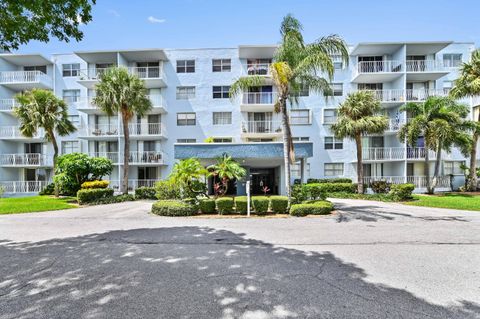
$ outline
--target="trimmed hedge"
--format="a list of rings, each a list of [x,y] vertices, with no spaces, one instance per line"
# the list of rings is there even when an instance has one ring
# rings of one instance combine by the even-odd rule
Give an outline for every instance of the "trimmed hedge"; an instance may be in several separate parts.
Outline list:
[[[272,212],[282,214],[288,213],[287,208],[288,210],[288,197],[284,196],[271,196],[270,199],[270,203]]]
[[[329,214],[333,209],[333,204],[327,201],[316,201],[315,203],[299,204],[295,204],[291,206],[290,211],[290,215],[293,216],[301,217],[309,215],[322,215]]]
[[[252,199],[253,208],[254,208],[256,214],[261,215],[266,214],[268,211],[270,202],[268,197],[262,196],[253,196]]]
[[[199,208],[202,213],[207,214],[215,213],[216,209],[216,204],[214,199],[201,199],[199,203]]]
[[[384,180],[376,180],[378,181],[374,181],[370,182],[370,185],[369,185],[373,192],[379,194],[387,194],[391,190],[391,186],[392,184]]]
[[[239,197],[235,197],[235,211],[240,214],[247,214],[248,203],[247,196],[237,196]]]
[[[113,196],[114,190],[109,188],[94,188],[92,189],[82,189],[77,192],[77,200],[79,204],[81,204],[90,203],[100,199]]]
[[[395,184],[391,185],[391,189],[388,195],[392,197],[395,201],[403,201],[407,200],[412,199],[412,193],[415,189],[415,185],[413,184],[405,183],[407,184]]]
[[[216,200],[216,203],[218,212],[220,215],[225,214],[230,214],[234,212],[233,208],[234,206],[234,202],[233,198],[229,197],[221,197]]]
[[[155,202],[152,206],[152,210],[150,211],[154,214],[162,216],[192,216],[197,212],[193,206],[181,201],[171,200],[163,200]]]
[[[322,193],[322,192],[326,194],[334,192],[347,192],[354,193],[356,190],[356,184],[348,183],[319,183],[315,184],[308,184],[304,186],[308,189],[313,189],[318,188],[318,193]],[[317,199],[311,195],[311,199]]]
[[[179,185],[170,180],[162,180],[155,183],[156,197],[156,198],[160,200],[179,199],[181,198],[181,190]]]
[[[135,198],[140,199],[156,199],[156,189],[153,187],[140,187],[136,189],[135,190]]]
[[[307,184],[327,183],[352,183],[352,179],[348,178],[326,178],[320,179],[310,178],[308,179],[307,180]]]
[[[107,188],[109,185],[109,181],[103,180],[95,180],[93,181],[87,181],[81,184],[81,189],[100,189]]]
[[[106,197],[105,198],[101,198],[89,203],[89,205],[97,205],[110,204],[123,202],[130,201],[135,201],[135,196],[131,194],[122,194],[122,195]]]

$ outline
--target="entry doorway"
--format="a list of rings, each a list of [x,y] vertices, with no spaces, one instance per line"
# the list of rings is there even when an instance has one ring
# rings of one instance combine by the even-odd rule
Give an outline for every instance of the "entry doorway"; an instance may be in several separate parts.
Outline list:
[[[278,186],[276,185],[275,174],[275,168],[250,168],[251,182],[251,194],[256,195],[264,194],[263,188],[266,186],[271,190],[267,192],[267,195],[278,194]]]

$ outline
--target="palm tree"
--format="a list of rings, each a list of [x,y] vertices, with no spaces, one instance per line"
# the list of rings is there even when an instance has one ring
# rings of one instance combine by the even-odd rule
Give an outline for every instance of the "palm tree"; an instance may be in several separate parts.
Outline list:
[[[92,102],[108,115],[112,116],[119,113],[121,116],[124,139],[124,149],[123,170],[122,191],[125,195],[128,193],[129,160],[130,138],[128,123],[135,115],[143,116],[151,110],[152,104],[147,95],[147,91],[143,80],[139,79],[138,76],[129,73],[127,68],[123,67],[115,67],[107,69],[102,75],[99,82],[95,87],[96,91],[96,95]]]
[[[363,176],[363,161],[362,136],[369,134],[382,134],[388,126],[388,117],[379,114],[381,110],[380,102],[371,91],[358,91],[348,95],[346,99],[339,107],[337,111],[338,115],[336,123],[331,126],[331,130],[337,138],[348,138],[354,140],[356,144],[357,162],[357,193],[364,193]]]
[[[399,138],[406,141],[409,145],[415,145],[418,139],[423,137],[425,150],[424,155],[425,160],[424,169],[424,173],[426,180],[427,193],[432,194],[436,186],[440,171],[442,151],[450,152],[453,145],[459,146],[463,153],[467,153],[471,142],[469,137],[466,132],[470,126],[468,121],[464,121],[469,112],[468,107],[462,104],[457,103],[452,99],[448,97],[437,97],[433,96],[428,98],[424,103],[407,103],[400,109],[407,112],[412,118],[406,124],[402,126],[399,132]],[[436,155],[433,180],[430,182],[429,150],[435,151]]]
[[[237,162],[230,156],[225,154],[221,157],[217,158],[217,163],[207,168],[211,173],[211,175],[215,177],[218,176],[221,180],[223,186],[223,190],[222,194],[226,194],[228,190],[228,182],[232,180],[236,180],[240,179],[246,175],[246,170]]]
[[[480,96],[480,50],[478,49],[472,53],[471,61],[467,63],[463,63],[460,69],[460,77],[453,83],[455,84],[453,88],[450,92],[450,97],[457,99],[469,96]],[[469,156],[470,156],[470,163],[468,180],[467,189],[471,191],[477,191],[477,148],[480,135],[480,112],[477,111],[477,118],[473,118],[474,123],[472,130],[472,145]]]
[[[202,178],[204,179],[209,172],[201,164],[196,158],[190,158],[179,161],[175,164],[169,177],[170,180],[184,188],[188,189],[191,193],[198,194],[202,194],[208,197],[203,187],[197,187]]]
[[[76,126],[68,119],[68,105],[61,99],[57,98],[53,92],[41,89],[31,89],[33,90],[16,95],[16,99],[20,106],[14,107],[14,113],[20,121],[20,131],[23,136],[31,138],[42,128],[45,132],[45,139],[52,143],[54,151],[53,160],[53,174],[55,174],[57,165],[57,161],[59,150],[55,134],[62,136],[66,136],[76,131]],[[55,183],[55,196],[58,196],[58,188]]]
[[[285,184],[289,205],[291,200],[290,170],[291,163],[295,160],[294,149],[288,115],[287,100],[291,105],[298,104],[299,93],[306,87],[313,92],[324,93],[331,93],[330,81],[334,75],[333,55],[340,55],[343,62],[348,64],[348,51],[346,43],[336,34],[321,38],[312,43],[305,44],[302,34],[302,24],[290,14],[285,16],[280,27],[281,41],[276,51],[270,70],[272,80],[277,92],[275,104],[275,112],[280,113],[282,117],[282,123],[284,158]],[[267,84],[267,78],[260,76],[248,76],[237,79],[230,88],[230,96],[233,98],[253,87]]]

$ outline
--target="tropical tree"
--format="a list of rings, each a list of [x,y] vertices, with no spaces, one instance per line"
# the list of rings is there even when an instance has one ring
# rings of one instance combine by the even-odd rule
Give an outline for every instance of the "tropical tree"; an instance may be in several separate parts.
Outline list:
[[[205,186],[205,181],[208,171],[196,158],[190,158],[188,159],[181,160],[175,164],[169,176],[169,180],[176,184],[180,186],[181,189],[186,190],[191,193],[195,195],[204,195],[208,197]]]
[[[453,145],[459,147],[463,153],[467,153],[471,145],[471,141],[467,132],[471,124],[465,120],[469,113],[468,107],[448,97],[442,97],[432,96],[422,103],[407,103],[400,109],[407,112],[411,118],[407,123],[400,128],[399,134],[399,138],[406,141],[409,145],[415,145],[418,139],[423,137],[425,150],[424,155],[425,162],[424,167],[424,173],[426,180],[427,193],[431,194],[434,192],[440,172],[440,168],[442,156],[442,151],[450,152]],[[434,176],[430,182],[430,165],[429,150],[436,152]]]
[[[127,68],[123,67],[114,67],[106,70],[101,76],[99,83],[95,85],[96,95],[92,102],[109,116],[120,114],[121,118],[124,140],[123,178],[122,183],[122,192],[127,195],[128,191],[129,161],[130,143],[130,136],[128,123],[135,115],[139,116],[143,116],[151,110],[152,104],[147,95],[147,90],[143,80],[139,79],[137,75],[130,74]]]
[[[20,122],[20,131],[23,136],[31,138],[35,135],[42,129],[45,131],[45,139],[52,143],[54,151],[53,160],[53,173],[55,176],[57,165],[57,161],[59,150],[56,135],[65,136],[70,134],[76,131],[76,126],[68,119],[68,105],[61,99],[57,98],[53,92],[41,89],[33,89],[16,95],[16,99],[19,105],[14,108],[14,113]],[[58,196],[58,188],[55,184],[55,195]]]
[[[346,138],[354,140],[356,144],[357,164],[357,179],[358,184],[357,189],[358,193],[364,193],[363,179],[364,175],[363,170],[363,160],[362,137],[367,134],[382,134],[388,126],[388,117],[379,114],[381,110],[380,101],[375,96],[373,92],[367,91],[359,91],[349,94],[346,99],[339,107],[337,111],[337,121],[331,126],[331,130],[337,138]]]
[[[292,163],[295,159],[294,149],[288,115],[287,102],[291,105],[298,104],[298,97],[303,89],[308,88],[310,92],[325,93],[331,93],[330,81],[334,73],[333,56],[340,55],[343,63],[348,64],[348,51],[346,43],[338,35],[332,35],[321,38],[312,43],[305,43],[302,34],[302,24],[289,13],[282,21],[280,29],[281,41],[274,56],[273,62],[269,68],[273,85],[276,89],[275,112],[280,113],[282,118],[283,145],[284,155],[285,184],[289,205],[291,200],[290,170]],[[231,86],[229,95],[233,98],[253,87],[264,85],[268,83],[266,77],[253,75],[238,78]]]
[[[246,170],[237,162],[230,156],[225,154],[221,157],[217,158],[216,164],[212,165],[207,168],[211,175],[215,177],[219,177],[221,181],[221,185],[223,189],[220,193],[223,195],[227,193],[228,189],[228,183],[232,180],[236,180],[240,179],[246,175]]]
[[[463,63],[460,69],[460,77],[454,82],[454,86],[450,93],[450,97],[457,99],[467,97],[480,96],[480,50],[478,49],[473,52],[470,62]],[[472,115],[477,117],[473,119],[474,123],[472,129],[472,143],[469,156],[470,156],[469,174],[468,178],[467,189],[471,191],[477,191],[478,180],[476,172],[477,172],[477,148],[480,135],[480,110],[477,109]]]

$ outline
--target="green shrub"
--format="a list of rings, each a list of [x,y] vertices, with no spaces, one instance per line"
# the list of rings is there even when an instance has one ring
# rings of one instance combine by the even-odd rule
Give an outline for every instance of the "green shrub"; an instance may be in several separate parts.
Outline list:
[[[156,199],[156,189],[153,187],[140,187],[135,189],[135,198],[138,199]]]
[[[129,201],[135,201],[135,196],[131,194],[121,194],[123,195],[112,196],[98,199],[92,202],[88,203],[90,205],[97,205],[108,204],[124,202]]]
[[[352,180],[349,178],[328,178],[318,179],[310,178],[308,179],[307,180],[307,184],[322,183],[352,183]]]
[[[51,183],[47,185],[43,190],[39,192],[39,195],[53,195],[54,193],[55,186],[54,183]]]
[[[292,203],[300,203],[308,199],[309,197],[309,193],[306,187],[305,188],[305,184],[301,184],[299,185],[293,185],[292,190]]]
[[[246,214],[249,212],[247,211],[248,205],[247,206],[248,202],[247,196],[237,196],[239,197],[235,197],[235,211],[240,214]]]
[[[234,202],[233,198],[229,197],[221,197],[216,200],[217,209],[219,214],[229,214],[234,212],[233,208],[234,204]]]
[[[322,215],[329,214],[333,209],[333,204],[327,201],[316,201],[315,203],[301,204],[295,204],[291,206],[290,211],[290,215],[300,217],[310,215]]]
[[[387,194],[364,194],[352,193],[338,192],[336,193],[330,193],[328,196],[331,198],[335,198],[354,199],[373,200],[386,202],[390,202],[394,201],[394,200],[391,195]]]
[[[156,196],[158,200],[179,199],[181,198],[181,189],[179,185],[170,180],[163,180],[155,183]]]
[[[252,199],[253,208],[254,208],[256,214],[261,215],[265,214],[268,212],[269,206],[269,198],[264,196],[253,196]]]
[[[318,183],[314,184],[309,184],[303,185],[306,195],[307,193],[307,198],[305,199],[324,199],[326,198],[326,194],[324,189],[326,184],[327,185],[331,185],[330,184],[322,183]]]
[[[103,180],[96,180],[92,181],[87,181],[81,184],[81,189],[92,189],[103,188],[107,188],[109,185],[109,181]]]
[[[407,184],[393,184],[389,193],[390,196],[396,201],[402,201],[412,199],[412,193],[415,189],[415,185],[413,184],[405,183]]]
[[[356,190],[356,185],[351,183],[320,183],[316,184],[307,184],[306,187],[314,188],[314,187],[318,186],[323,193],[328,194],[334,192],[349,192],[354,193]],[[310,199],[314,199],[316,198],[312,198]]]
[[[106,188],[99,188],[95,189],[82,189],[77,192],[77,200],[79,204],[84,204],[88,203],[93,202],[99,199],[113,196],[114,191],[112,190],[114,189]]]
[[[152,210],[150,211],[154,214],[162,216],[193,216],[196,212],[195,208],[191,205],[187,203],[181,201],[175,200],[162,200],[155,202],[152,206]]]
[[[378,181],[374,181],[370,182],[370,187],[374,193],[381,194],[386,194],[390,191],[391,187],[391,183],[388,182],[383,180],[376,180]]]
[[[207,199],[209,198],[200,200],[199,205],[200,211],[205,214],[210,214],[215,213],[216,209],[215,199]]]
[[[271,196],[270,199],[271,208],[272,212],[281,214],[288,213],[287,209],[288,207],[288,197],[284,196]]]

